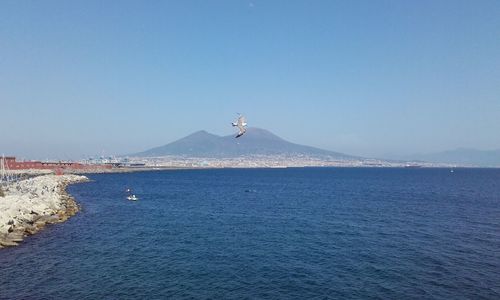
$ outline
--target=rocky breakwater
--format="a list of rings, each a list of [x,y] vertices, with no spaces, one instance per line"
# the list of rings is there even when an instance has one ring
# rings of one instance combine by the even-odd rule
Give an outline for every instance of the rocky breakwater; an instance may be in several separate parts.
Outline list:
[[[76,213],[79,209],[77,204],[74,200],[66,191],[67,185],[74,183],[88,181],[88,177],[76,175],[45,175],[35,177],[9,184],[10,185],[3,187],[4,196],[0,198],[0,248],[17,245],[24,237],[36,233],[48,224],[60,223],[65,221]]]

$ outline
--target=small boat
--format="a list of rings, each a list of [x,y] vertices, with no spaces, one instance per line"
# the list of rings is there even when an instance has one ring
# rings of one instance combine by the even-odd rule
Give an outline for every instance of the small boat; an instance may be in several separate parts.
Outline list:
[[[133,201],[137,201],[138,199],[138,197],[137,197],[133,194],[128,196],[127,195],[127,199]]]

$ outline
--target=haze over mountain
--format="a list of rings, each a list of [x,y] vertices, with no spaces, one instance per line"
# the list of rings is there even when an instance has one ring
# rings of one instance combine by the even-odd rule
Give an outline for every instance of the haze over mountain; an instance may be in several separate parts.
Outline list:
[[[150,157],[173,156],[217,158],[228,158],[249,155],[266,155],[305,156],[323,159],[332,159],[339,160],[358,159],[363,160],[363,158],[346,154],[293,143],[285,140],[267,130],[253,127],[248,129],[246,134],[242,137],[237,139],[233,135],[221,136],[202,130],[170,143],[131,155],[135,157]],[[500,167],[500,149],[487,151],[463,148],[427,154],[418,154],[410,156],[386,158],[390,159],[397,159],[401,161],[418,161],[432,163],[456,164],[462,166]]]
[[[418,160],[422,161],[431,162],[450,163],[453,164],[474,166],[489,167],[500,167],[500,149],[494,150],[481,150],[466,148],[459,148],[457,149],[433,153],[425,154],[412,155],[411,157],[406,157],[406,159]]]
[[[267,130],[258,128],[248,128],[245,135],[237,139],[233,135],[225,136],[220,136],[209,133],[203,130],[194,133],[171,143],[131,155],[141,157],[168,156],[168,155],[181,156],[206,157],[233,157],[245,155],[304,155],[313,157],[317,157],[339,159],[352,159],[356,157],[340,153],[292,143],[285,140]]]

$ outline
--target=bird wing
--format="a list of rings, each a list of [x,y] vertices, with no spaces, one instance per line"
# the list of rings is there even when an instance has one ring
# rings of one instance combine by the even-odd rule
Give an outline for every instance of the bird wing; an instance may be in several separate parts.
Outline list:
[[[237,138],[241,137],[246,131],[246,129],[244,128],[240,128],[240,130],[236,137]]]

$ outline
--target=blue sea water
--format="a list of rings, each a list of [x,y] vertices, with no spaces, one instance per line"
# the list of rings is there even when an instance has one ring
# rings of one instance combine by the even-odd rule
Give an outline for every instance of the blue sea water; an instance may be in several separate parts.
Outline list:
[[[452,173],[447,169],[391,169],[307,168],[303,169],[246,169],[192,170],[90,175],[91,182],[69,186],[69,191],[82,206],[82,211],[65,223],[49,226],[17,247],[0,250],[0,299],[320,299],[500,299],[500,169],[457,169]],[[136,202],[125,200],[125,188],[132,188],[140,199]]]

